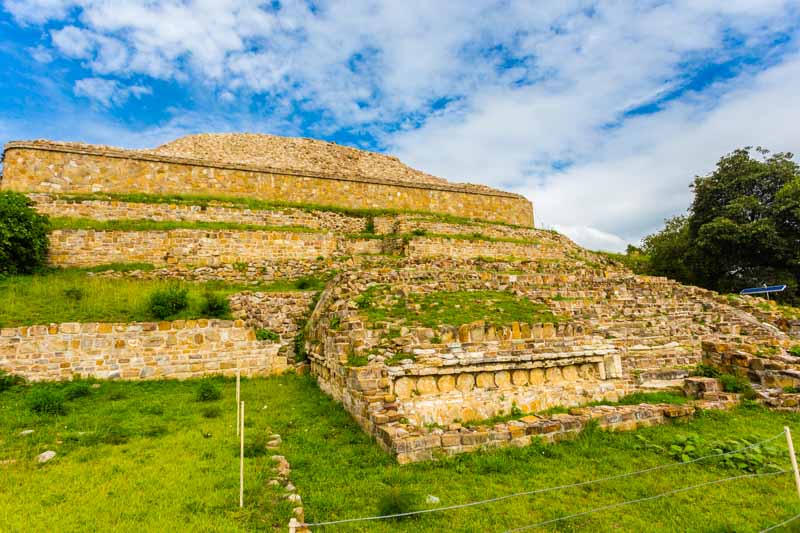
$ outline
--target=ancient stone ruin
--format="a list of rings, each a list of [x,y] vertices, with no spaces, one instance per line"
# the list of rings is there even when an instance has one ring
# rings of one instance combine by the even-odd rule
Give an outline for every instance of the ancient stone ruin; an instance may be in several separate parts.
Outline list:
[[[800,368],[788,351],[799,342],[800,324],[759,300],[729,297],[661,278],[637,276],[605,256],[584,250],[556,232],[534,229],[532,204],[521,196],[474,185],[453,184],[405,166],[395,158],[306,139],[229,134],[190,136],[149,151],[44,141],[12,142],[5,147],[2,188],[25,192],[42,212],[54,217],[240,224],[241,228],[190,227],[165,230],[58,229],[51,234],[51,264],[86,267],[118,262],[148,262],[156,270],[97,275],[248,282],[299,278],[310,274],[328,276],[321,292],[239,293],[230,299],[238,321],[181,321],[152,324],[57,324],[1,330],[0,367],[36,379],[65,379],[75,374],[142,379],[230,373],[238,361],[253,375],[305,369],[402,463],[491,446],[524,445],[536,436],[554,441],[571,435],[596,418],[604,428],[631,429],[689,415],[699,408],[724,408],[736,402],[736,395],[722,392],[714,380],[689,377],[699,362],[750,379],[769,406],[794,409],[799,399],[780,390],[800,385]],[[592,402],[612,402],[632,392],[685,389],[697,400],[681,406],[581,407]],[[267,328],[280,334],[277,342],[256,341],[253,328]],[[471,422],[516,414],[512,420],[474,427]],[[558,406],[575,408],[569,414],[534,415]]]

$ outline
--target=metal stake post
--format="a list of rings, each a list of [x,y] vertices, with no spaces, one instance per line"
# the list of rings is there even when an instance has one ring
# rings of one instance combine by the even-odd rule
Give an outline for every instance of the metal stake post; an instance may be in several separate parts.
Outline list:
[[[244,473],[244,410],[245,406],[244,402],[241,402],[241,407],[240,411],[241,415],[240,426],[240,508],[243,507],[243,495]]]
[[[800,473],[798,469],[797,459],[795,455],[793,443],[790,430],[788,426],[785,426],[784,429],[786,436],[787,440],[788,448],[790,455],[791,463],[794,475],[796,487],[798,492],[798,496],[800,496]]]
[[[236,433],[239,437],[240,429],[240,374],[239,363],[237,359],[236,382],[236,404],[237,408],[236,427]]]

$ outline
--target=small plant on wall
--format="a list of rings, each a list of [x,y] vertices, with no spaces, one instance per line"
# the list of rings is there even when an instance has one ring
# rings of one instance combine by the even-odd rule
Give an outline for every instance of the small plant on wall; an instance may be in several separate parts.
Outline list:
[[[269,329],[263,328],[258,328],[255,333],[257,340],[262,341],[278,342],[280,340],[280,336],[275,332]]]

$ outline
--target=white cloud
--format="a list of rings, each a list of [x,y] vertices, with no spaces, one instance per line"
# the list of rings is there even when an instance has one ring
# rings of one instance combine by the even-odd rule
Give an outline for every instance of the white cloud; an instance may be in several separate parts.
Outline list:
[[[43,46],[39,45],[28,49],[31,56],[37,62],[45,64],[49,63],[53,61],[53,56],[50,50]]]
[[[138,98],[152,92],[150,88],[138,85],[126,86],[122,86],[118,81],[114,80],[99,78],[85,78],[76,81],[74,87],[74,95],[79,96],[86,97],[103,106],[108,107],[122,105],[132,96]]]
[[[787,52],[779,66],[771,56],[726,81],[673,101],[657,112],[629,119],[625,113],[683,86],[700,66],[732,60],[745,49],[756,54],[770,54],[780,33],[796,43],[798,10],[794,0],[732,1],[689,0],[625,2],[481,0],[458,2],[352,0],[343,3],[285,0],[277,11],[256,0],[190,0],[109,2],[105,0],[6,0],[2,5],[22,23],[48,25],[52,52],[78,60],[89,73],[75,85],[74,92],[110,108],[148,89],[140,86],[125,87],[125,80],[149,77],[177,81],[226,105],[254,94],[262,96],[270,113],[269,122],[255,123],[253,130],[263,131],[271,124],[292,125],[297,108],[321,117],[303,133],[327,134],[343,128],[373,133],[393,152],[422,169],[456,180],[478,181],[531,195],[539,221],[560,229],[585,245],[618,249],[657,227],[662,218],[685,209],[689,201],[688,183],[695,173],[708,171],[721,154],[743,144],[760,144],[784,150],[788,139],[797,139],[796,51]],[[220,120],[216,128],[227,129],[242,122]]]
[[[56,48],[68,57],[75,58],[85,58],[93,49],[94,35],[89,31],[73,26],[67,26],[59,30],[51,32],[51,39]]]

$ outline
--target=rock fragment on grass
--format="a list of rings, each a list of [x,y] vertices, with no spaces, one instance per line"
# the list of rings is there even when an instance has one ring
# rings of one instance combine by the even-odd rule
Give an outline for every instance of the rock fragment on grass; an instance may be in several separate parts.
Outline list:
[[[37,461],[40,463],[45,463],[49,461],[55,457],[57,452],[50,450],[47,451],[43,452],[37,456]]]

